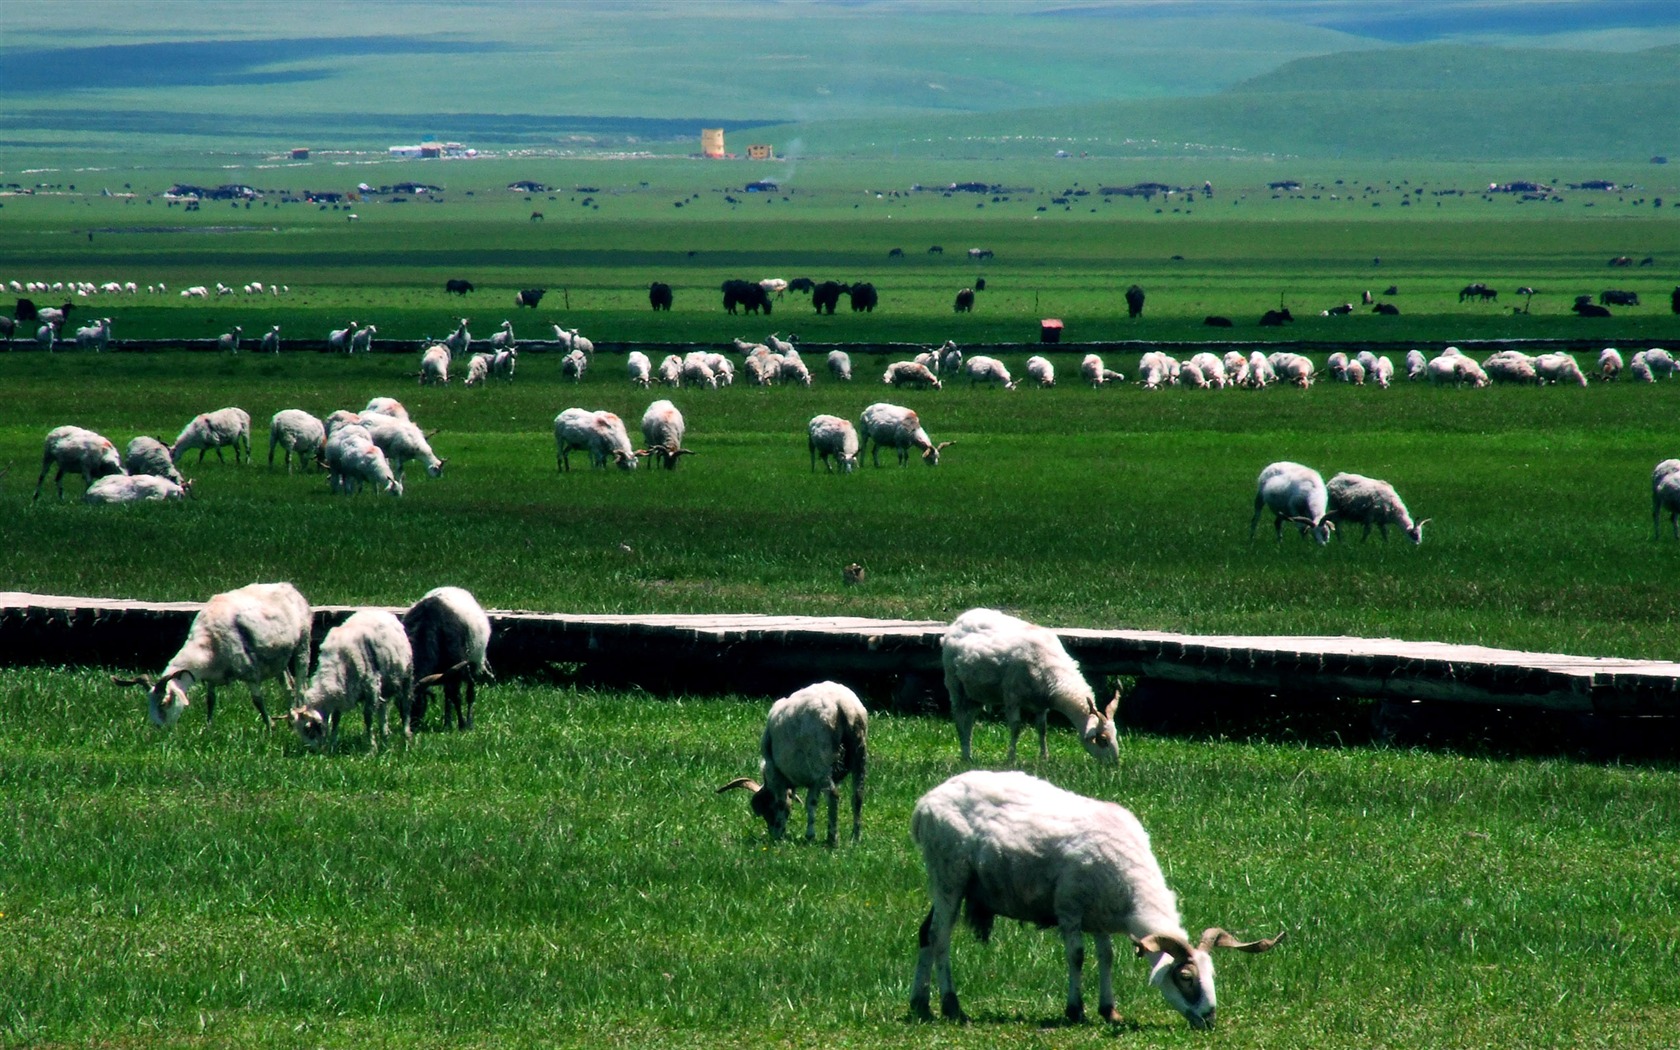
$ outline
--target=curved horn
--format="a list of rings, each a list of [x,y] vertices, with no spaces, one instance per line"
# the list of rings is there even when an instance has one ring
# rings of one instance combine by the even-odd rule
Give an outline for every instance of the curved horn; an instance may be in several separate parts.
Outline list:
[[[1232,935],[1222,928],[1210,927],[1203,932],[1198,950],[1207,951],[1214,947],[1231,948],[1250,953],[1258,953],[1267,951],[1286,938],[1288,931],[1282,931],[1274,937],[1248,942],[1240,942]]]
[[[1188,942],[1175,934],[1167,933],[1153,933],[1141,938],[1133,937],[1138,955],[1153,953],[1166,953],[1178,963],[1183,963],[1189,960],[1192,951]]]
[[[114,685],[125,686],[139,685],[149,690],[153,687],[154,681],[151,677],[142,675],[134,677],[124,677],[112,676],[110,680]]]
[[[938,443],[935,447],[936,451],[941,450],[954,444],[954,441],[945,441]]]
[[[721,793],[738,788],[743,788],[755,794],[763,789],[757,782],[748,777],[739,777],[717,789],[716,793]]]
[[[1427,518],[1417,522],[1416,522],[1414,527],[1421,530],[1423,526],[1429,523],[1434,519],[1430,518]]]
[[[1113,721],[1121,699],[1121,693],[1119,689],[1116,689],[1113,694],[1109,703],[1101,709],[1101,713],[1105,720]]]
[[[415,682],[415,687],[432,685],[462,678],[471,666],[470,661],[462,661],[443,671],[423,677]]]

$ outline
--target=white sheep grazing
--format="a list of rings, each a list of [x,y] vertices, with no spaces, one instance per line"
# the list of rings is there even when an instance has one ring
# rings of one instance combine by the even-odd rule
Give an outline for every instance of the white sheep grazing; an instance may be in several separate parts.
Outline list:
[[[1348,355],[1344,352],[1333,352],[1326,358],[1326,369],[1331,375],[1334,380],[1345,381],[1345,374],[1349,360]]]
[[[1646,364],[1655,378],[1671,378],[1676,371],[1680,369],[1680,364],[1664,349],[1660,347],[1653,347],[1641,352],[1645,355]]]
[[[1646,351],[1641,351],[1634,354],[1628,363],[1627,370],[1637,382],[1653,383],[1655,379],[1653,372],[1647,360]]]
[[[382,415],[406,421],[410,419],[408,411],[397,399],[383,396],[377,396],[370,399],[362,410],[363,414],[370,413]]]
[[[1597,360],[1597,369],[1600,376],[1606,380],[1615,380],[1624,367],[1623,357],[1615,347],[1606,347],[1599,354]]]
[[[1303,536],[1310,534],[1320,545],[1327,543],[1335,525],[1328,517],[1328,491],[1322,476],[1316,471],[1295,462],[1280,461],[1269,465],[1258,475],[1250,537],[1253,541],[1263,509],[1271,509],[1276,516],[1275,527],[1277,538],[1281,539],[1283,525],[1286,520],[1296,523]]]
[[[879,468],[879,449],[884,446],[896,449],[900,467],[907,464],[911,447],[919,449],[924,463],[929,466],[938,466],[941,452],[953,442],[932,443],[915,412],[907,408],[886,403],[875,403],[865,408],[860,419],[860,431],[865,447],[873,443],[872,461]]]
[[[109,440],[93,431],[74,426],[62,426],[49,431],[44,443],[41,471],[33,499],[38,500],[47,472],[56,466],[57,472],[55,480],[59,498],[63,497],[62,477],[68,472],[82,474],[86,486],[91,486],[96,478],[124,473],[122,459],[116,448]]]
[[[1279,382],[1295,385],[1303,389],[1309,388],[1313,383],[1314,366],[1310,359],[1300,354],[1285,352],[1269,355],[1268,362]]]
[[[493,677],[486,657],[492,631],[490,619],[473,595],[460,587],[446,586],[430,590],[402,616],[402,623],[411,646],[415,681],[414,693],[404,725],[406,735],[423,724],[429,686],[442,685],[445,694],[444,727],[448,728],[452,720],[459,732],[473,728],[477,679]],[[461,683],[465,683],[465,704],[461,697]]]
[[[708,359],[708,355],[698,351],[689,354],[683,359],[681,384],[685,386],[712,389],[717,388],[717,376]]]
[[[1670,512],[1671,531],[1676,539],[1680,539],[1680,459],[1666,459],[1657,464],[1651,475],[1652,499],[1653,541],[1660,538],[1659,522],[1661,510],[1666,509]]]
[[[262,695],[262,682],[279,678],[294,699],[308,669],[312,621],[309,604],[291,583],[253,584],[212,596],[191,622],[185,641],[155,681],[146,677],[112,680],[120,685],[142,685],[148,692],[149,716],[155,726],[172,727],[189,704],[189,691],[197,682],[206,685],[206,722],[213,720],[216,686],[237,681],[247,684],[253,704],[265,725],[272,724]]]
[[[791,356],[784,356],[780,366],[779,377],[788,383],[809,387],[813,385],[813,377],[801,358],[796,353]]]
[[[167,445],[155,438],[147,436],[138,436],[130,441],[125,452],[124,466],[129,475],[144,475],[162,477],[180,486],[184,479],[175,466]]]
[[[377,327],[371,324],[355,331],[350,340],[349,353],[367,353],[371,351],[373,338],[377,333]]]
[[[456,330],[444,339],[444,344],[448,349],[452,357],[466,354],[470,349],[472,337],[468,329],[468,318],[460,318]]]
[[[941,381],[926,366],[914,361],[891,362],[883,374],[883,383],[895,387],[914,387],[924,389],[942,389]]]
[[[92,325],[81,327],[77,329],[75,338],[77,346],[84,349],[90,348],[97,352],[101,352],[107,348],[110,340],[111,330],[111,319],[107,317],[98,319]]]
[[[1424,525],[1433,519],[1414,521],[1392,485],[1387,482],[1355,474],[1342,472],[1335,475],[1327,482],[1328,517],[1339,524],[1360,524],[1364,525],[1363,538],[1368,541],[1372,525],[1377,525],[1385,543],[1388,538],[1388,526],[1392,524],[1398,527],[1415,546],[1421,544]]]
[[[1366,377],[1366,370],[1363,364],[1357,360],[1350,361],[1346,370],[1346,381],[1353,385],[1364,386]]]
[[[762,786],[749,778],[737,778],[717,790],[719,794],[739,787],[751,792],[751,810],[765,820],[773,839],[783,839],[796,788],[804,790],[807,820],[806,839],[814,842],[818,797],[828,797],[828,848],[838,846],[838,781],[851,778],[852,842],[861,836],[861,813],[867,769],[867,710],[851,688],[828,680],[807,686],[775,702],[770,710],[760,744]]]
[[[844,350],[833,350],[828,353],[826,360],[827,367],[831,375],[838,381],[849,382],[852,378],[852,365],[850,357]]]
[[[1537,359],[1517,350],[1504,350],[1491,355],[1482,362],[1482,367],[1489,377],[1490,382],[1535,385],[1540,381],[1536,368]]]
[[[1250,354],[1248,364],[1248,386],[1252,389],[1260,389],[1277,381],[1277,376],[1271,365],[1269,357],[1260,350],[1255,350]]]
[[[1081,362],[1080,370],[1082,378],[1094,388],[1102,386],[1105,381],[1104,373],[1105,367],[1103,360],[1099,355],[1093,353],[1085,355]]]
[[[260,344],[260,351],[264,353],[278,353],[280,349],[280,325],[275,324],[262,338]]]
[[[242,335],[242,326],[234,326],[231,330],[220,335],[217,341],[219,351],[237,355]]]
[[[930,349],[918,354],[913,358],[914,362],[921,365],[934,375],[938,375],[940,370],[939,356],[937,352]]]
[[[288,474],[292,473],[292,456],[296,453],[300,468],[307,469],[319,462],[324,454],[326,429],[322,421],[306,411],[297,408],[278,411],[271,419],[268,464],[272,470],[276,448],[284,448],[284,463]]]
[[[1199,366],[1194,361],[1185,361],[1180,363],[1177,381],[1180,385],[1196,389],[1204,389],[1209,388],[1210,384]]]
[[[1145,830],[1133,814],[1117,804],[1077,795],[1020,772],[971,771],[952,777],[923,795],[912,812],[911,831],[925,864],[931,907],[921,927],[910,1005],[914,1016],[931,1020],[930,986],[937,971],[943,1017],[964,1020],[950,969],[952,929],[963,906],[980,940],[987,940],[996,915],[1058,929],[1064,942],[1069,977],[1064,1016],[1075,1022],[1084,1020],[1083,984],[1084,934],[1091,934],[1096,944],[1099,972],[1098,1014],[1106,1021],[1118,1022],[1113,992],[1114,934],[1126,934],[1150,968],[1149,982],[1196,1030],[1214,1026],[1217,1006],[1211,948],[1227,947],[1255,954],[1272,949],[1286,935],[1244,943],[1218,927],[1207,929],[1193,947]]]
[[[774,352],[781,354],[785,357],[798,354],[796,348],[797,336],[792,336],[786,340],[780,338],[778,333],[772,333],[765,339],[765,344]]]
[[[43,350],[49,352],[53,352],[57,336],[56,329],[51,325],[42,325],[37,329],[36,338],[39,347]]]
[[[327,342],[329,351],[349,352],[351,345],[351,341],[357,330],[357,322],[352,321],[346,328],[331,330],[327,338]]]
[[[469,359],[468,372],[463,385],[470,387],[484,384],[491,372],[494,355],[489,353],[476,353]]]
[[[167,478],[153,475],[110,475],[98,479],[86,489],[82,501],[92,504],[124,504],[185,499],[191,489],[191,481],[179,484]]]
[[[1055,372],[1053,364],[1046,358],[1035,354],[1026,361],[1026,372],[1028,377],[1039,386],[1047,388],[1055,386]]]
[[[735,373],[733,364],[721,354],[712,353],[707,356],[707,362],[713,370],[718,387],[728,387],[733,385]]]
[[[1001,384],[1005,390],[1015,390],[1016,385],[1005,365],[997,359],[982,355],[968,357],[963,366],[969,378],[971,387],[979,383],[984,383],[989,386]]]
[[[759,280],[758,285],[770,296],[781,299],[789,284],[786,279],[776,278],[767,278]]]
[[[658,372],[659,379],[662,385],[675,387],[681,385],[683,368],[683,359],[672,353],[662,360]]]
[[[1162,351],[1150,351],[1143,354],[1140,358],[1138,369],[1138,382],[1147,390],[1157,390],[1175,382],[1175,362]]]
[[[450,360],[450,353],[446,345],[434,344],[424,349],[418,379],[420,385],[436,384],[441,385],[448,385],[448,368]]]
[[[1100,762],[1118,761],[1118,739],[1113,717],[1119,701],[1118,693],[1105,708],[1098,708],[1092,687],[1053,631],[991,609],[979,608],[965,611],[948,628],[942,638],[942,667],[964,762],[971,761],[971,739],[974,725],[982,709],[1002,709],[1011,734],[1007,762],[1015,762],[1018,738],[1023,728],[1022,715],[1036,716],[1041,760],[1048,757],[1046,735],[1049,712],[1058,711],[1075,729],[1088,753]]]
[[[315,669],[299,705],[291,708],[287,719],[305,743],[316,746],[335,743],[339,714],[360,705],[372,752],[378,750],[380,740],[389,734],[389,704],[395,700],[405,732],[408,728],[408,707],[413,685],[413,651],[400,619],[386,610],[358,610],[328,632],[320,647]]]
[[[1207,386],[1214,389],[1222,389],[1229,383],[1224,360],[1211,352],[1202,351],[1193,355],[1186,364],[1194,366],[1201,374]]]
[[[429,444],[427,436],[418,426],[406,420],[388,419],[366,425],[370,440],[383,452],[391,470],[400,485],[405,479],[404,472],[406,463],[411,460],[421,461],[429,477],[440,478],[447,460],[438,457]]]
[[[1407,379],[1413,381],[1426,378],[1427,372],[1427,357],[1421,350],[1413,349],[1408,351],[1405,358],[1407,366]]]
[[[569,451],[583,448],[588,454],[593,468],[604,469],[611,458],[621,470],[635,470],[639,462],[631,446],[626,428],[621,418],[612,412],[570,408],[561,412],[555,419],[554,430],[557,448],[557,471],[569,471]]]
[[[202,463],[206,451],[213,449],[218,452],[218,461],[225,462],[222,452],[223,447],[232,446],[235,452],[237,464],[251,458],[250,417],[244,410],[236,407],[229,407],[196,416],[180,433],[170,450],[172,460],[178,463],[183,453],[195,449],[199,450],[198,462]]]
[[[645,353],[639,350],[631,350],[626,358],[626,373],[631,384],[642,389],[648,389],[651,385],[652,363]]]
[[[1385,390],[1389,388],[1393,379],[1394,367],[1392,360],[1386,355],[1378,357],[1372,374],[1375,382],[1378,387]]]
[[[682,456],[695,454],[682,445],[686,434],[686,423],[684,417],[672,402],[664,398],[650,403],[641,420],[641,430],[647,447],[635,453],[639,456],[653,456],[666,470],[675,470]]]
[[[512,349],[518,345],[510,320],[504,319],[499,330],[489,337],[489,342],[493,351]]]
[[[383,450],[373,443],[369,428],[361,424],[349,424],[333,429],[329,434],[325,447],[324,458],[329,474],[329,490],[335,493],[347,495],[359,493],[364,484],[371,483],[382,491],[397,497],[403,494],[403,484],[395,475]]]
[[[576,382],[581,382],[588,368],[589,359],[581,350],[572,349],[563,356],[561,362],[561,370],[562,376]]]
[[[1371,350],[1361,350],[1357,354],[1355,359],[1363,368],[1367,376],[1373,376],[1376,370],[1377,356]]]
[[[841,474],[852,473],[857,466],[860,446],[856,428],[847,420],[833,415],[819,414],[810,420],[808,426],[808,444],[813,472],[819,457],[828,472],[834,472],[834,465],[829,462],[831,456],[838,465]]]
[[[1572,354],[1564,352],[1554,352],[1540,355],[1535,360],[1535,367],[1540,380],[1547,384],[1555,384],[1561,382],[1573,383],[1584,388],[1589,384]]]

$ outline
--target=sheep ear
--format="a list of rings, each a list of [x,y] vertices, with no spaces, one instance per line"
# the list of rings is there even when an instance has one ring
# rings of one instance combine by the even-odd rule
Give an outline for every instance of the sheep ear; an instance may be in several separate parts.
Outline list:
[[[762,787],[755,781],[747,777],[739,777],[720,787],[716,792],[720,794],[736,788],[743,788],[756,795]]]
[[[1210,927],[1203,932],[1198,950],[1207,951],[1214,947],[1229,948],[1250,953],[1259,953],[1267,951],[1286,938],[1287,931],[1281,931],[1276,937],[1247,942],[1240,942],[1233,936],[1222,928]]]
[[[1153,933],[1141,938],[1133,937],[1139,956],[1155,953],[1165,953],[1178,963],[1184,963],[1190,959],[1192,950],[1188,942],[1175,934],[1165,933]]]

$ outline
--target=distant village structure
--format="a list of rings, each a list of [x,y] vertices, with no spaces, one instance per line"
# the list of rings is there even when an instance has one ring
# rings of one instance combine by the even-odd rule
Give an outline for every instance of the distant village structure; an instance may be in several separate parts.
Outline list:
[[[409,145],[396,145],[389,147],[388,154],[393,157],[410,158],[468,158],[477,156],[478,151],[458,142],[447,142],[428,141],[417,144]]]
[[[701,133],[701,152],[704,157],[716,159],[725,158],[724,132],[723,128],[702,128]]]

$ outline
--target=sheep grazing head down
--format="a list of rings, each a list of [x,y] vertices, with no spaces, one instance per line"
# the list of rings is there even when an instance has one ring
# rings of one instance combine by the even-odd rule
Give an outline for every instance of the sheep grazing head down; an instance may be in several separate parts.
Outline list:
[[[302,741],[308,746],[319,747],[328,734],[330,727],[327,717],[320,712],[306,705],[301,705],[288,712],[287,719]]]
[[[1267,952],[1287,935],[1282,932],[1276,937],[1249,942],[1239,942],[1225,930],[1213,926],[1203,932],[1199,945],[1195,947],[1173,934],[1153,934],[1133,939],[1138,957],[1149,959],[1152,967],[1149,982],[1161,992],[1167,1003],[1175,1009],[1197,1030],[1214,1026],[1216,1012],[1216,996],[1214,984],[1214,969],[1210,951],[1213,947],[1227,947],[1250,953]]]
[[[186,691],[193,681],[189,672],[180,672],[156,681],[149,676],[127,678],[113,677],[112,682],[118,685],[138,685],[147,690],[149,719],[154,726],[163,729],[172,729],[191,702]]]
[[[765,821],[774,840],[785,838],[785,830],[794,795],[791,790],[783,791],[778,799],[777,793],[746,776],[734,779],[717,790],[719,794],[738,788],[752,792],[749,802],[752,812]]]

